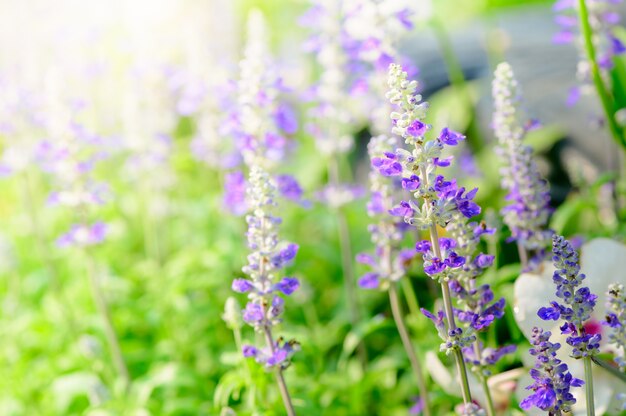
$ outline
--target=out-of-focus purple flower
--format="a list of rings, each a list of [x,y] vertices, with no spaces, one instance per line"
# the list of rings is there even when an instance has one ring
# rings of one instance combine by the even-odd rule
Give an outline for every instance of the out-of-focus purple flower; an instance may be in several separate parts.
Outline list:
[[[259,352],[257,348],[251,345],[244,345],[242,349],[243,356],[247,358],[253,357],[257,356]]]
[[[520,89],[510,66],[502,62],[496,69],[493,83],[494,115],[493,126],[500,145],[500,150],[503,156],[505,164],[502,171],[502,187],[509,192],[507,196],[508,205],[502,210],[504,221],[511,230],[513,240],[517,241],[524,250],[540,252],[547,245],[552,232],[546,228],[551,210],[549,205],[550,197],[547,183],[542,177],[532,155],[532,149],[522,143],[525,132],[524,123],[521,119],[522,114],[520,109],[521,97]]]
[[[371,272],[364,275],[359,279],[358,283],[361,288],[368,289],[375,289],[379,287],[380,282],[379,277],[380,279],[380,275],[376,273]]]
[[[297,180],[293,176],[289,175],[277,175],[276,179],[278,191],[281,196],[291,201],[299,203],[307,206],[309,202],[302,200],[303,194],[303,190]]]
[[[245,279],[234,279],[232,283],[232,290],[239,293],[244,293],[250,291],[254,287],[251,282]]]
[[[327,205],[333,208],[338,208],[354,201],[364,196],[365,192],[362,186],[349,184],[339,184],[337,185],[329,184],[317,193],[316,196],[318,201]]]
[[[274,119],[276,124],[280,130],[284,133],[288,135],[292,135],[296,133],[298,129],[298,122],[296,114],[294,110],[290,105],[284,103],[280,103],[274,115]]]
[[[242,215],[246,213],[248,209],[248,206],[246,202],[246,193],[247,183],[243,172],[239,171],[235,171],[227,174],[225,177],[224,187],[225,191],[224,194],[224,205],[228,210],[236,215]]]
[[[408,217],[412,216],[414,212],[412,208],[409,203],[405,201],[401,201],[399,204],[393,207],[389,210],[389,213],[393,216]]]
[[[95,245],[101,243],[104,239],[106,235],[106,224],[102,222],[97,222],[90,225],[88,224],[79,224],[73,225],[69,231],[62,235],[57,240],[57,245],[60,247],[68,247],[70,246],[83,247]]]

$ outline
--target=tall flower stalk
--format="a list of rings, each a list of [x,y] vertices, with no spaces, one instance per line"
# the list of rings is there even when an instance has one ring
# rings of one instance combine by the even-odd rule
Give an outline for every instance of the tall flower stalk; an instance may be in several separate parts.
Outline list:
[[[617,122],[615,115],[616,109],[612,98],[601,75],[600,68],[596,54],[596,49],[593,40],[594,35],[589,20],[589,12],[585,0],[578,0],[579,16],[585,51],[589,62],[591,76],[602,105],[610,132],[616,142],[621,145],[623,149],[626,149],[626,138],[622,129]],[[617,38],[613,37],[614,41],[618,43],[616,47],[622,54],[626,49]]]
[[[347,77],[346,67],[348,59],[339,40],[342,39],[342,25],[344,18],[343,2],[332,0],[318,0],[309,13],[315,15],[315,24],[319,25],[320,32],[316,37],[316,49],[318,60],[321,66],[321,73],[316,90],[317,106],[312,110],[310,117],[312,121],[311,130],[316,139],[318,151],[326,157],[328,182],[326,195],[341,194],[349,194],[351,187],[343,183],[340,170],[345,156],[354,146],[352,133],[348,128],[352,116],[348,110],[346,89]],[[337,226],[344,283],[344,287],[350,322],[353,328],[357,326],[361,316],[353,264],[352,243],[347,218],[341,206],[354,198],[346,198],[341,201],[325,198],[334,211]],[[357,351],[361,363],[364,367],[367,360],[366,351],[360,342]]]
[[[357,256],[357,261],[370,266],[372,270],[359,279],[359,285],[366,289],[380,289],[388,292],[393,318],[410,362],[421,396],[423,411],[426,416],[431,414],[427,385],[422,364],[416,353],[406,326],[404,315],[398,295],[398,284],[401,279],[406,277],[406,267],[415,256],[414,250],[402,250],[400,246],[403,239],[407,226],[403,219],[389,215],[389,211],[393,206],[400,187],[400,181],[392,181],[390,177],[386,177],[377,169],[370,171],[371,199],[367,206],[368,215],[376,221],[369,226],[372,241],[376,247],[374,255],[362,253]],[[371,139],[367,149],[374,167],[384,154],[394,149],[398,143],[396,138],[384,136],[376,136]]]
[[[485,347],[479,337],[480,333],[484,333],[498,319],[502,318],[504,314],[505,300],[501,298],[496,300],[493,292],[488,284],[478,286],[476,280],[485,270],[492,266],[494,260],[494,256],[478,252],[481,236],[493,234],[496,230],[488,228],[484,222],[478,223],[469,221],[467,217],[460,212],[456,212],[447,228],[451,239],[445,238],[440,239],[448,251],[456,253],[464,262],[462,266],[451,270],[454,276],[450,283],[450,288],[459,305],[459,309],[455,310],[461,326],[469,333],[474,333],[475,338],[472,345],[463,348],[464,359],[470,366],[471,370],[480,382],[485,396],[486,411],[489,416],[495,415],[495,409],[488,382],[493,366],[504,356],[517,350],[514,345],[509,345],[498,348]]]
[[[104,332],[118,376],[123,380],[126,389],[130,388],[131,378],[121,348],[118,336],[114,327],[108,303],[101,284],[97,267],[92,248],[105,240],[107,226],[102,221],[92,221],[93,210],[106,201],[109,192],[106,184],[96,181],[93,174],[93,170],[102,157],[103,138],[91,132],[79,122],[76,114],[60,108],[56,119],[50,122],[49,130],[52,140],[42,142],[39,151],[40,162],[44,170],[52,174],[57,188],[49,197],[48,202],[53,205],[62,206],[72,211],[75,222],[69,229],[57,239],[57,245],[63,248],[73,248],[80,252],[85,263],[85,269],[96,308],[104,326]]]
[[[590,318],[596,303],[597,296],[590,292],[589,288],[581,285],[586,276],[580,270],[578,255],[569,242],[560,236],[554,236],[552,248],[555,270],[553,280],[557,288],[556,295],[562,302],[553,301],[549,307],[542,307],[538,312],[538,316],[544,320],[557,320],[561,319],[565,322],[560,328],[562,334],[568,335],[566,341],[572,348],[572,357],[583,360],[584,368],[587,405],[587,415],[595,415],[593,388],[593,379],[591,369],[592,358],[599,353],[601,335],[589,333],[584,325]]]
[[[435,321],[443,342],[441,350],[454,356],[461,383],[465,414],[472,414],[477,410],[472,400],[462,348],[471,345],[475,339],[474,335],[458,327],[455,318],[450,287],[454,275],[453,271],[463,266],[466,260],[451,249],[439,235],[438,227],[447,228],[458,212],[468,219],[480,213],[480,207],[473,202],[477,189],[466,193],[465,188],[458,188],[455,181],[447,181],[443,175],[437,174],[437,168],[449,166],[451,159],[442,157],[443,147],[457,145],[465,136],[445,128],[436,139],[426,138],[430,126],[421,121],[425,116],[428,103],[421,102],[421,96],[416,94],[417,82],[407,80],[407,75],[398,64],[391,64],[388,79],[389,90],[387,96],[394,109],[391,114],[393,134],[402,137],[411,150],[399,148],[374,161],[373,165],[384,175],[401,177],[403,188],[410,192],[413,198],[401,202],[390,209],[389,213],[402,218],[410,225],[430,233],[430,241],[417,242],[416,250],[423,253],[425,273],[440,283],[445,309],[436,317],[428,312],[429,317]]]
[[[534,381],[527,389],[534,392],[520,402],[520,407],[525,410],[536,407],[555,416],[562,416],[570,413],[572,405],[577,402],[570,390],[573,387],[579,387],[583,385],[583,381],[572,376],[566,363],[557,358],[557,352],[562,345],[550,342],[551,332],[536,327],[533,328],[532,341],[533,348],[530,349],[530,354],[536,357],[536,363],[530,374]]]
[[[605,324],[612,329],[607,339],[617,350],[615,361],[622,372],[626,372],[626,291],[624,285],[615,283],[610,286],[607,295],[607,314]]]
[[[522,143],[526,133],[534,124],[525,120],[521,105],[522,100],[521,91],[512,69],[508,63],[500,63],[495,71],[493,83],[493,96],[494,104],[493,127],[499,143],[499,152],[504,162],[501,185],[508,193],[506,197],[508,204],[502,211],[505,223],[511,231],[511,241],[516,241],[523,270],[526,270],[542,260],[545,248],[548,244],[552,231],[546,229],[550,213],[550,196],[547,182],[542,178],[532,154],[532,148]]]
[[[284,300],[281,295],[290,295],[300,286],[296,278],[282,276],[282,269],[288,265],[296,255],[299,246],[279,240],[278,233],[281,219],[275,215],[277,186],[275,179],[268,170],[272,165],[267,144],[268,124],[268,107],[273,97],[266,96],[263,87],[267,41],[265,23],[260,12],[255,11],[250,14],[248,25],[248,41],[241,67],[241,76],[239,84],[239,104],[243,122],[242,126],[248,138],[242,152],[244,161],[248,168],[248,179],[246,189],[246,204],[250,212],[246,217],[248,228],[247,237],[249,250],[248,263],[243,269],[247,279],[235,279],[232,284],[233,291],[247,294],[249,300],[243,312],[243,320],[255,329],[264,339],[265,347],[244,344],[242,350],[244,357],[252,357],[268,370],[273,372],[288,416],[296,415],[283,373],[290,364],[290,359],[299,345],[293,340],[286,341],[281,337],[276,339],[272,329],[280,323],[284,308]]]
[[[615,114],[618,109],[607,85],[609,78],[608,70],[614,66],[613,57],[626,53],[626,47],[620,39],[615,35],[614,30],[620,19],[619,13],[613,8],[622,0],[557,0],[554,5],[554,10],[558,13],[555,20],[562,29],[554,37],[555,43],[569,43],[577,40],[580,57],[577,74],[584,86],[593,86],[599,98],[611,136],[622,148],[626,149],[626,140],[623,129],[617,121]],[[572,104],[576,102],[584,88],[576,87],[571,90],[567,103]]]

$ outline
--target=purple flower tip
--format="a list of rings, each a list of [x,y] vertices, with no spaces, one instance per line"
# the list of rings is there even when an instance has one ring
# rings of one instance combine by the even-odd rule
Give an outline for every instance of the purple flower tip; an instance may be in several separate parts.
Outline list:
[[[279,290],[286,295],[290,295],[294,292],[299,288],[300,284],[297,278],[285,277],[277,284],[278,291]]]
[[[358,283],[361,288],[366,289],[375,289],[379,287],[380,282],[379,278],[380,276],[376,273],[371,272],[364,275],[359,279]]]
[[[239,293],[244,293],[250,291],[253,287],[252,283],[249,281],[245,279],[234,279],[232,283],[232,290]]]

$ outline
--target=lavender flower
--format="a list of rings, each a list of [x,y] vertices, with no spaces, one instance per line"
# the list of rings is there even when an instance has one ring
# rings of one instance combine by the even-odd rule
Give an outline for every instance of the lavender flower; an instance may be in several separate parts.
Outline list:
[[[280,294],[291,295],[299,286],[299,281],[294,278],[281,276],[281,270],[293,260],[297,251],[297,245],[279,241],[278,233],[280,219],[272,214],[275,203],[276,187],[268,174],[260,168],[252,165],[250,175],[248,193],[252,214],[246,217],[248,225],[248,246],[252,250],[248,257],[248,264],[243,269],[249,279],[234,279],[232,286],[234,292],[247,293],[250,300],[243,312],[243,320],[259,332],[267,334],[273,326],[281,322],[281,317],[284,307],[284,301]],[[279,366],[284,369],[289,365],[289,360],[297,344],[293,340],[285,343],[272,344],[268,346],[271,355],[260,350],[255,350],[258,354],[249,352],[249,356],[253,356],[267,367]]]
[[[608,72],[613,66],[613,58],[626,52],[626,47],[620,39],[615,35],[615,28],[619,25],[620,17],[615,5],[621,4],[622,0],[593,0],[586,3],[589,16],[588,20],[593,33],[592,40],[601,72],[603,77],[608,77]],[[554,36],[553,41],[560,44],[565,43],[575,43],[579,50],[579,61],[577,67],[577,75],[582,84],[582,87],[575,87],[571,89],[567,105],[572,105],[577,101],[581,94],[589,91],[589,87],[592,83],[591,64],[587,58],[582,44],[583,42],[577,15],[578,6],[576,0],[557,0],[552,8],[556,13],[555,21],[560,28],[559,32]]]
[[[454,354],[460,374],[464,405],[470,410],[471,395],[464,362],[461,350],[476,340],[472,330],[459,328],[456,325],[449,285],[458,271],[467,263],[467,259],[456,252],[456,240],[444,238],[439,240],[437,226],[448,228],[455,221],[465,221],[481,212],[480,208],[473,200],[477,189],[466,192],[465,188],[459,188],[454,180],[447,180],[444,176],[437,173],[437,168],[448,166],[448,161],[441,156],[445,146],[454,146],[464,139],[464,135],[444,129],[437,138],[428,138],[427,134],[431,127],[422,121],[428,105],[420,102],[422,97],[416,94],[417,82],[407,80],[407,73],[397,64],[390,65],[388,82],[390,89],[387,96],[394,109],[390,116],[392,120],[392,133],[401,136],[411,149],[398,148],[394,153],[384,153],[384,159],[376,163],[382,175],[399,176],[404,180],[404,188],[410,191],[413,198],[407,201],[402,201],[388,211],[392,214],[404,217],[405,222],[419,229],[430,231],[430,242],[419,242],[415,248],[423,254],[425,272],[441,284],[444,300],[447,328],[437,327],[442,339],[441,350]],[[402,168],[399,174],[394,168],[390,171],[387,167],[398,162]]]
[[[607,295],[607,307],[608,311],[605,324],[612,329],[608,337],[608,341],[619,351],[616,355],[615,360],[621,371],[626,371],[626,360],[624,356],[626,353],[626,292],[623,284],[612,284],[609,288]]]
[[[106,223],[91,220],[93,209],[104,204],[109,198],[109,189],[107,185],[94,179],[93,171],[96,166],[104,157],[104,153],[102,149],[103,139],[87,130],[86,127],[76,121],[76,114],[71,114],[64,127],[60,119],[50,132],[54,140],[41,141],[37,154],[38,161],[43,170],[51,175],[56,190],[48,197],[48,204],[55,206],[61,206],[72,211],[77,221],[70,229],[57,238],[57,244],[61,247],[84,247],[99,244],[104,240],[106,233]]]
[[[263,83],[265,47],[265,25],[260,11],[251,12],[249,23],[248,43],[245,57],[241,65],[241,76],[239,92],[239,103],[241,107],[242,125],[248,136],[242,154],[249,171],[246,192],[248,206],[251,212],[246,218],[248,225],[247,239],[250,252],[247,265],[241,269],[249,278],[233,280],[232,287],[234,291],[247,294],[249,300],[243,312],[243,320],[265,337],[265,348],[244,344],[242,352],[245,357],[254,357],[257,362],[274,371],[287,413],[291,416],[295,414],[282,371],[288,367],[292,356],[299,347],[295,340],[274,339],[272,328],[281,322],[285,302],[283,297],[292,294],[299,286],[299,281],[292,277],[283,276],[282,271],[295,257],[298,246],[279,240],[278,230],[282,219],[274,215],[277,183],[267,170],[272,164],[273,144],[268,141],[270,113],[266,110],[272,106],[272,96],[262,89]]]
[[[520,403],[520,407],[525,410],[535,407],[554,415],[561,415],[569,411],[576,400],[570,392],[571,387],[580,387],[585,383],[581,380],[573,377],[569,371],[567,365],[557,358],[557,352],[560,348],[560,343],[550,343],[551,333],[535,327],[533,330],[532,343],[534,347],[529,352],[536,357],[536,363],[530,374],[534,381],[527,389],[534,392]]]
[[[556,269],[553,276],[553,280],[557,287],[556,296],[562,299],[563,303],[554,302],[548,307],[539,308],[538,315],[542,320],[553,320],[564,319],[564,324],[560,327],[562,334],[568,334],[567,342],[573,349],[572,354],[573,358],[586,358],[599,353],[600,334],[588,334],[585,329],[584,323],[589,319],[596,304],[597,296],[591,293],[588,288],[581,285],[586,276],[580,272],[578,255],[569,242],[561,236],[553,236],[553,261]]]
[[[520,106],[522,101],[520,89],[509,64],[501,62],[496,69],[493,84],[494,114],[493,127],[500,146],[499,152],[506,165],[502,168],[502,187],[509,192],[506,198],[509,203],[502,211],[505,224],[510,228],[512,235],[511,240],[518,242],[523,263],[527,263],[525,257],[526,251],[536,251],[540,258],[552,232],[546,228],[550,211],[549,204],[550,200],[547,182],[542,177],[532,156],[532,149],[522,143],[529,124],[524,121]]]
[[[359,280],[359,284],[362,288],[387,290],[390,284],[399,280],[405,275],[407,267],[416,254],[414,250],[401,250],[400,245],[407,227],[402,217],[389,215],[389,212],[401,186],[405,188],[416,179],[408,179],[401,182],[389,177],[386,171],[382,175],[380,171],[385,169],[377,165],[383,155],[398,145],[396,138],[381,135],[371,138],[368,149],[373,169],[370,173],[371,195],[371,200],[367,207],[368,214],[374,221],[368,228],[372,241],[376,247],[374,255],[364,253],[357,255],[357,262],[367,265],[374,270],[366,274]]]
[[[241,64],[240,79],[236,86],[237,103],[228,119],[228,133],[233,136],[239,153],[246,166],[258,166],[271,173],[279,162],[283,161],[293,144],[287,137],[297,131],[298,125],[295,113],[291,107],[278,99],[281,92],[285,90],[270,61],[265,23],[261,14],[252,12],[248,24],[248,39]],[[247,210],[242,197],[244,184],[243,173],[236,172],[227,175],[225,183],[225,205],[235,214],[240,215]],[[279,194],[289,200],[306,205],[306,201],[302,199],[303,192],[299,184],[293,177],[286,175],[278,175],[273,179],[278,187]]]

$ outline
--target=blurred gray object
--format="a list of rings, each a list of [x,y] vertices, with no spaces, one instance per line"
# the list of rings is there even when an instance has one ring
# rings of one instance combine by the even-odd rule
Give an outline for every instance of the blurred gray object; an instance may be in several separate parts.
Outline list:
[[[486,45],[492,41],[503,47],[503,55],[513,67],[522,88],[529,116],[537,119],[544,125],[555,124],[561,127],[565,136],[571,139],[571,145],[586,159],[599,169],[605,169],[616,165],[615,156],[621,154],[604,129],[598,128],[598,116],[602,113],[595,94],[583,96],[574,107],[566,107],[566,101],[569,89],[577,85],[576,72],[578,53],[574,45],[553,45],[552,38],[559,28],[554,22],[554,14],[549,5],[519,7],[504,9],[496,14],[461,27],[447,27],[456,55],[468,80],[478,80],[481,98],[478,104],[477,112],[483,131],[492,139],[490,124],[492,108],[490,87],[493,69],[498,62],[489,62]],[[425,87],[424,96],[429,95],[448,84],[447,75],[438,44],[432,31],[423,30],[415,33],[403,47],[420,68],[420,77]],[[622,5],[620,12],[623,18],[626,11]]]

